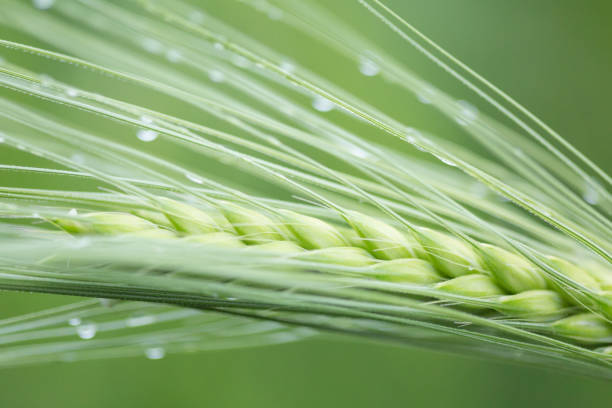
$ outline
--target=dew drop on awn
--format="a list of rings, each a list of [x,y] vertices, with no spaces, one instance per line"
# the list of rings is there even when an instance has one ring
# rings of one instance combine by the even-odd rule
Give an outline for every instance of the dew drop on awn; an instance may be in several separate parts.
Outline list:
[[[82,339],[91,339],[95,336],[97,332],[97,328],[95,324],[91,323],[87,323],[89,324],[83,324],[76,327],[77,335]]]
[[[331,111],[334,107],[334,103],[326,98],[320,96],[316,96],[313,100],[312,105],[315,110],[322,112],[326,112]]]
[[[137,133],[137,138],[142,141],[145,142],[149,142],[153,141],[158,138],[158,133],[152,130],[146,129],[139,129]]]

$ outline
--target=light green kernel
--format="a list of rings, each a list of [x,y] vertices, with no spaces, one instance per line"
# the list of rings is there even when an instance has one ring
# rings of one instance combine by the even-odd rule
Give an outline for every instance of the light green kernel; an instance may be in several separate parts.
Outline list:
[[[205,212],[193,206],[189,205],[167,198],[160,198],[160,202],[165,215],[170,221],[176,230],[188,234],[197,234],[208,233],[218,231],[218,227],[212,218]]]
[[[273,241],[280,241],[284,239],[277,224],[272,220],[259,212],[227,202],[223,202],[221,210],[223,214],[232,225],[238,234],[242,235],[244,242],[251,245],[264,244]]]
[[[433,267],[430,263],[419,259],[409,258],[380,262],[370,267],[371,270],[375,272],[375,276],[379,279],[388,281],[426,285],[436,283],[444,280]]]
[[[509,315],[533,321],[540,321],[551,320],[560,317],[564,308],[564,302],[561,296],[554,291],[546,290],[532,290],[513,295],[503,296],[498,299],[501,306],[500,310]]]
[[[496,285],[494,281],[489,276],[481,274],[471,274],[462,276],[439,283],[434,286],[436,289],[450,293],[467,297],[480,298],[493,297],[503,295],[504,293],[500,287]]]
[[[551,324],[552,329],[555,334],[575,340],[584,343],[608,343],[612,342],[612,324],[597,315],[589,313],[584,313],[565,318],[557,321]]]
[[[282,254],[295,254],[299,253],[304,252],[304,249],[292,242],[288,241],[274,241],[261,244],[250,246],[245,249],[252,250],[270,252]]]
[[[418,236],[421,244],[435,268],[446,276],[453,277],[457,277],[469,274],[478,273],[482,268],[481,262],[478,256],[471,246],[456,238],[440,232],[425,228],[420,228]]]
[[[198,243],[205,244],[227,248],[238,248],[245,247],[245,245],[237,236],[224,232],[213,232],[213,233],[193,235],[183,238],[184,242]]]
[[[387,260],[402,258],[415,258],[421,251],[419,245],[416,240],[411,238],[389,225],[373,218],[357,212],[349,212],[347,215],[347,220],[353,227],[363,241],[363,246],[375,257],[380,259]]]
[[[155,211],[147,210],[132,210],[131,213],[150,222],[159,226],[170,228],[174,229],[174,226],[166,216],[164,213]]]
[[[298,242],[303,248],[311,250],[333,247],[346,247],[348,243],[333,226],[319,219],[299,214],[286,210],[280,210],[287,229],[294,235]]]
[[[307,251],[296,256],[296,259],[307,261],[338,265],[352,267],[361,267],[368,266],[375,262],[375,259],[370,256],[368,252],[360,248],[350,247],[333,247],[317,250]]]
[[[596,279],[592,277],[589,273],[569,262],[560,258],[549,255],[548,259],[551,264],[557,271],[583,286],[593,291],[598,291],[602,289]]]
[[[601,264],[593,261],[586,261],[583,267],[586,271],[598,282],[602,290],[608,291],[612,291],[612,269]]]
[[[484,260],[489,266],[489,271],[500,285],[509,292],[514,293],[518,293],[530,290],[546,289],[547,285],[546,280],[536,267],[520,256],[493,245],[481,244],[481,248],[484,255]]]

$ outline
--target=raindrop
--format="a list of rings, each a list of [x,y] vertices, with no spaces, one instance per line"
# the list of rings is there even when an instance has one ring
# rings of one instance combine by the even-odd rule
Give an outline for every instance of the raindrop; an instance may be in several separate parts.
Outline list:
[[[195,23],[202,23],[204,20],[204,14],[201,12],[197,10],[194,10],[190,12],[188,16],[189,20],[190,20]]]
[[[96,335],[97,329],[96,325],[92,323],[90,323],[86,324],[80,325],[76,327],[77,335],[82,339],[91,339]]]
[[[331,111],[334,107],[334,103],[326,98],[320,96],[316,96],[313,100],[312,104],[313,108],[317,110],[317,111],[326,112]]]
[[[235,55],[232,59],[233,64],[239,67],[244,68],[248,67],[249,65],[249,60],[244,57],[240,55]]]
[[[158,360],[164,358],[165,354],[165,349],[161,347],[150,347],[145,350],[145,357],[151,360]]]
[[[373,61],[370,59],[365,57],[361,57],[363,58],[360,58],[359,66],[359,70],[363,75],[368,76],[374,76],[378,74],[380,70],[379,66]]]
[[[70,159],[74,162],[78,164],[84,164],[85,162],[86,161],[84,156],[78,153],[74,153],[76,154],[71,155]]]
[[[166,59],[171,62],[175,63],[180,61],[182,57],[180,51],[173,49],[171,49],[166,52]]]
[[[144,142],[149,142],[153,141],[158,137],[158,133],[152,130],[146,129],[142,129],[138,130],[137,135],[138,139]]]
[[[66,90],[66,94],[71,97],[77,97],[79,95],[79,91],[75,89],[71,88],[69,88]]]
[[[3,143],[5,140],[3,136],[0,136],[0,143]]]
[[[32,2],[34,7],[39,9],[44,10],[51,8],[54,4],[56,0],[33,0]]]
[[[151,125],[153,122],[153,118],[150,117],[145,115],[142,115],[140,118],[141,123],[145,125]]]
[[[291,73],[295,70],[295,66],[292,62],[285,60],[280,63],[280,69],[286,73]]]
[[[357,146],[351,146],[349,149],[350,154],[359,158],[360,158],[364,159],[369,157],[371,155],[366,151]]]
[[[597,190],[595,189],[591,183],[587,183],[586,188],[585,192],[584,190],[583,198],[588,204],[595,205],[597,204],[599,198],[599,194]]]
[[[222,72],[218,70],[210,70],[208,74],[210,80],[217,83],[223,82],[225,78],[225,74]]]
[[[272,20],[278,20],[282,19],[283,15],[283,11],[277,8],[270,8],[268,11],[267,16]]]
[[[186,173],[185,176],[191,181],[197,184],[203,184],[203,180],[199,177],[191,173]]]
[[[426,87],[421,92],[417,93],[417,97],[418,101],[424,104],[431,104],[432,102],[432,98],[435,94],[435,92],[432,88]]]
[[[68,213],[69,216],[77,216],[78,214],[77,210],[75,209],[77,208],[73,208],[69,210]]]
[[[155,317],[153,316],[147,315],[143,315],[141,316],[135,316],[131,317],[126,320],[126,325],[129,327],[136,327],[143,326],[151,324],[155,322]]]
[[[215,42],[213,45],[213,47],[217,50],[221,51],[225,49],[225,48],[223,44],[219,42]]]
[[[142,45],[145,50],[152,53],[157,54],[161,53],[163,49],[163,45],[158,41],[154,39],[150,38],[146,38],[142,41]]]
[[[455,163],[451,160],[445,157],[438,155],[436,155],[434,154],[435,157],[444,163],[450,166],[456,166],[456,163]]]
[[[74,317],[69,319],[68,324],[71,326],[79,326],[81,323],[81,319],[77,317]]]
[[[456,122],[462,126],[466,126],[472,123],[477,119],[478,115],[478,109],[472,105],[468,102],[460,99],[457,103],[460,107],[460,111],[455,118]]]

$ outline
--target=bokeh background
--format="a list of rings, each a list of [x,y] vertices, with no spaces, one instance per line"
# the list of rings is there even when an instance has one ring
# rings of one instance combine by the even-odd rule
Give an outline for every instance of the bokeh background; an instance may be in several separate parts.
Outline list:
[[[341,407],[402,406],[452,407],[526,407],[537,406],[576,407],[607,406],[612,400],[612,388],[608,382],[542,369],[408,348],[339,336],[323,336],[313,340],[273,347],[184,355],[170,355],[161,360],[151,361],[141,358],[58,364],[0,370],[0,407],[61,407],[158,406],[187,407],[203,406],[296,407],[330,406]],[[388,4],[418,28],[529,108],[607,171],[612,172],[612,133],[609,122],[612,62],[612,4],[605,0],[572,1],[568,0],[387,0]],[[380,24],[361,10],[345,17],[372,39],[383,44],[409,66],[437,85],[453,93],[463,92],[457,83],[412,51]],[[0,318],[67,301],[60,297],[26,294],[0,293]],[[365,89],[372,100],[389,97],[382,89]],[[347,67],[326,67],[331,76],[345,76]],[[313,51],[313,65],[324,66],[326,62]],[[397,112],[405,108],[404,101],[397,96]],[[249,27],[264,33],[268,29],[264,24]],[[354,74],[355,87],[364,86]],[[249,15],[236,16],[248,22]],[[420,120],[428,122],[424,113]],[[433,130],[437,123],[428,123]],[[338,4],[353,0],[338,0]]]

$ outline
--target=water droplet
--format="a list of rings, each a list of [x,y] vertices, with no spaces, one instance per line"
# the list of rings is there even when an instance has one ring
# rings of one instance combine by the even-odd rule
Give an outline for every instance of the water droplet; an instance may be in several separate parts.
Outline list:
[[[223,44],[219,42],[215,42],[213,45],[213,47],[217,50],[221,51],[225,49],[225,48]]]
[[[417,97],[418,101],[424,104],[431,104],[432,100],[435,95],[435,90],[429,87],[426,87],[417,93]]]
[[[171,62],[175,63],[180,61],[182,57],[180,51],[173,49],[171,49],[166,52],[166,59]]]
[[[202,23],[204,20],[204,14],[201,12],[197,10],[194,10],[190,12],[188,16],[189,20],[190,20],[195,23]]]
[[[197,184],[203,184],[203,180],[199,177],[191,173],[186,173],[185,176],[191,181]]]
[[[32,212],[32,217],[35,218],[40,218],[40,214],[36,212],[34,212],[33,214]]]
[[[317,111],[326,112],[331,111],[334,107],[334,103],[326,98],[320,96],[316,96],[313,100],[312,104],[313,108],[317,110]]]
[[[233,64],[239,67],[244,68],[248,67],[249,65],[249,60],[244,57],[240,55],[234,55],[232,59]]]
[[[380,70],[379,66],[373,61],[370,59],[366,57],[361,57],[363,58],[360,58],[359,66],[359,70],[363,75],[368,76],[374,76],[378,74]]]
[[[54,4],[56,0],[33,0],[32,3],[34,7],[39,9],[44,10],[51,8]]]
[[[150,347],[145,350],[145,357],[151,360],[157,360],[161,359],[165,357],[165,349],[161,347]]]
[[[79,95],[79,91],[75,89],[71,88],[69,88],[66,90],[66,94],[71,97],[77,97]]]
[[[5,139],[3,136],[0,136],[0,143],[4,143]]]
[[[69,216],[77,216],[78,214],[77,210],[75,209],[77,208],[73,208],[69,210],[68,213]]]
[[[269,9],[267,15],[271,20],[278,20],[282,19],[283,15],[284,15],[283,11],[275,7]]]
[[[141,115],[143,116],[140,116],[140,120],[142,124],[147,125],[151,125],[153,122],[153,118],[150,117],[145,115]]]
[[[224,81],[225,77],[225,74],[222,72],[218,70],[210,70],[208,74],[210,80],[213,82],[219,83]]]
[[[84,156],[78,153],[74,153],[76,154],[71,155],[70,159],[74,162],[78,164],[84,164],[85,162],[86,161]]]
[[[461,109],[455,118],[456,122],[462,126],[466,126],[471,124],[477,119],[478,115],[478,109],[472,105],[468,102],[460,99],[457,103]]]
[[[142,46],[145,50],[154,54],[158,54],[162,52],[163,48],[163,45],[158,41],[154,39],[150,38],[146,38],[142,40]]]
[[[79,326],[81,323],[81,319],[77,317],[74,317],[69,319],[68,324],[71,326]]]
[[[96,335],[97,329],[96,325],[92,323],[87,323],[89,324],[83,324],[76,327],[77,335],[82,339],[91,339]]]
[[[139,129],[137,133],[137,138],[142,141],[145,142],[149,142],[153,141],[158,137],[158,133],[152,130],[148,129]]]
[[[349,153],[356,157],[364,159],[370,157],[370,154],[366,151],[357,146],[351,146],[349,149]]]
[[[279,66],[281,70],[287,73],[291,73],[295,70],[295,66],[292,62],[285,60],[281,62]]]
[[[451,160],[448,158],[444,157],[440,155],[436,155],[434,154],[435,157],[442,162],[450,166],[456,166],[456,163],[455,163]]]
[[[587,183],[586,188],[585,192],[584,190],[583,198],[588,204],[595,205],[597,204],[599,198],[599,194],[597,190],[595,189],[591,183]]]
[[[136,327],[143,326],[151,324],[155,322],[155,317],[153,316],[147,315],[143,315],[141,316],[135,316],[131,317],[126,320],[126,325],[129,327]]]

